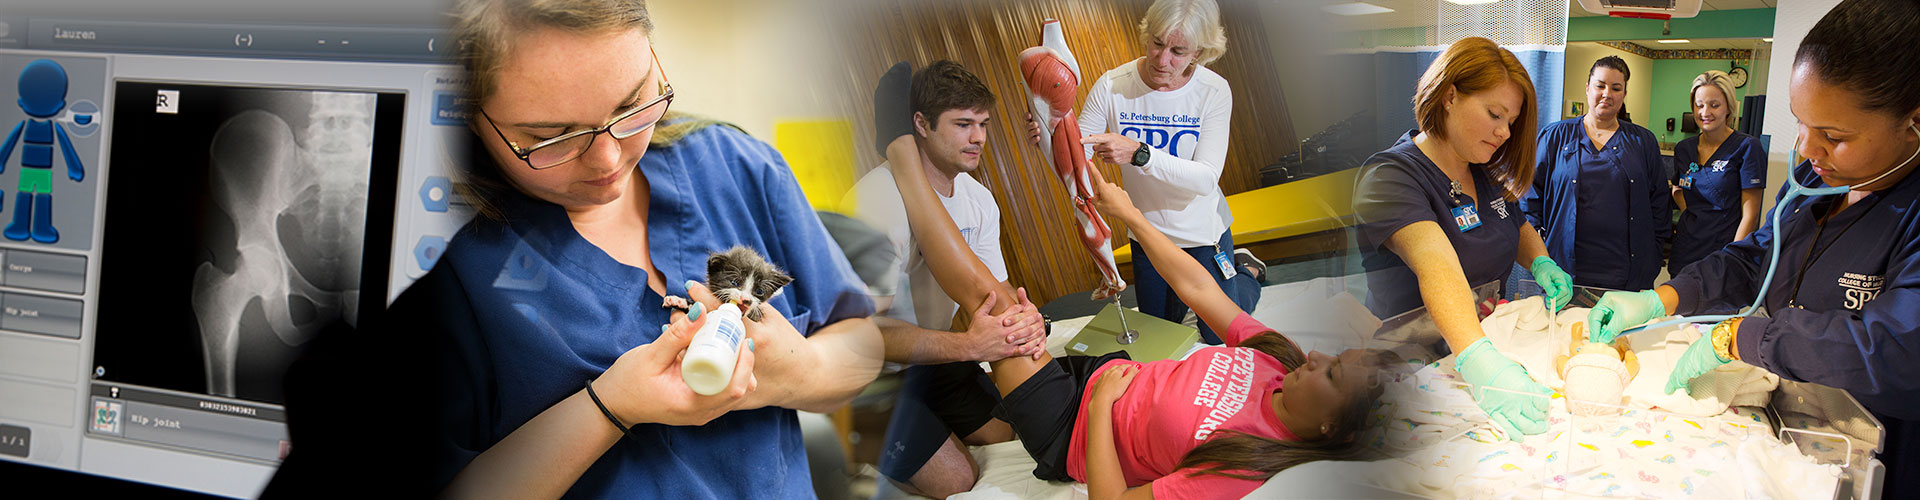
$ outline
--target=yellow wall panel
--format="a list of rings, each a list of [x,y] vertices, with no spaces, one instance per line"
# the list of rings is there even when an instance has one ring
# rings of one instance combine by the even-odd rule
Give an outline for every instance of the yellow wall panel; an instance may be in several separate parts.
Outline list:
[[[774,147],[784,156],[814,210],[839,211],[838,203],[853,184],[854,160],[852,126],[848,120],[776,120],[774,127]]]

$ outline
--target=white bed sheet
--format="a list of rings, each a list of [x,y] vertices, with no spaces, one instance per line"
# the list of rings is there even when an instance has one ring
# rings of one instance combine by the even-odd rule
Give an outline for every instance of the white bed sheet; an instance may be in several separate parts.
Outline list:
[[[1498,441],[1486,433],[1485,417],[1458,386],[1448,358],[1425,366],[1397,390],[1427,392],[1437,398],[1405,406],[1432,417],[1422,422],[1403,422],[1406,432],[1390,433],[1381,441],[1414,437],[1445,443],[1430,445],[1407,457],[1369,462],[1319,462],[1302,465],[1276,475],[1248,497],[1264,499],[1315,498],[1536,498],[1544,495],[1577,498],[1601,495],[1634,495],[1662,498],[1830,498],[1839,468],[1815,464],[1770,435],[1765,424],[1746,413],[1731,412],[1713,417],[1688,417],[1640,408],[1612,417],[1571,417],[1560,399],[1553,400],[1553,430],[1520,443]],[[1371,327],[1342,313],[1331,314],[1328,299],[1344,292],[1342,279],[1327,278],[1267,287],[1253,317],[1288,335],[1305,349],[1332,354],[1365,346]],[[1041,481],[1030,474],[1035,464],[1018,441],[970,448],[982,470],[975,489],[950,498],[1072,500],[1087,498],[1085,484]],[[1047,349],[1057,357],[1091,317],[1057,320]],[[878,498],[910,498],[884,485]],[[1334,301],[1342,308],[1349,296]]]
[[[1442,359],[1388,387],[1384,447],[1404,450],[1401,458],[1379,462],[1384,467],[1368,477],[1374,486],[1427,498],[1637,497],[1642,498],[1831,498],[1841,470],[1837,466],[1820,465],[1774,437],[1764,420],[1743,407],[1707,418],[1638,408],[1624,408],[1620,415],[1583,417],[1567,413],[1563,397],[1549,400],[1549,430],[1514,443],[1490,434],[1485,415],[1474,404],[1455,373],[1445,368],[1452,359]]]

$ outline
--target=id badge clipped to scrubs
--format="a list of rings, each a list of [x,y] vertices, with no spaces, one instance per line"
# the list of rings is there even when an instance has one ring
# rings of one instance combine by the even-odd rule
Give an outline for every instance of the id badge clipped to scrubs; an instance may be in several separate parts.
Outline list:
[[[1454,205],[1451,209],[1451,213],[1460,232],[1464,233],[1480,227],[1481,221],[1477,213],[1477,208],[1472,202],[1471,198],[1466,197],[1458,182],[1453,182],[1452,186],[1451,197]],[[1466,198],[1465,203],[1460,200]]]
[[[1458,206],[1451,209],[1452,214],[1459,229],[1463,233],[1479,227],[1481,223],[1476,207],[1470,204]]]
[[[1700,170],[1699,164],[1691,162],[1686,171],[1680,178],[1678,185],[1681,189],[1692,190],[1694,182],[1694,174]]]
[[[1233,254],[1217,246],[1216,253],[1213,257],[1222,274],[1223,279],[1233,279],[1237,274],[1235,270]]]

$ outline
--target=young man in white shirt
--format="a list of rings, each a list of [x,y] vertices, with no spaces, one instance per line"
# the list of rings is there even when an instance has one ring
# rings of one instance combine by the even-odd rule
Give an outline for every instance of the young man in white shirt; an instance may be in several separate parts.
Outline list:
[[[925,261],[913,240],[903,204],[889,164],[870,170],[850,192],[856,217],[885,233],[902,255],[894,296],[875,298],[890,371],[908,364],[900,400],[889,426],[880,465],[884,475],[906,492],[939,498],[970,490],[978,477],[966,446],[1002,442],[1014,438],[1010,426],[990,416],[999,396],[979,363],[1032,354],[1045,347],[1044,325],[1036,308],[1023,297],[996,297],[1000,303],[1020,302],[997,316],[990,315],[991,303],[970,314],[970,323],[956,332],[953,322],[959,306],[943,292],[928,266],[942,263]],[[1000,211],[989,189],[968,174],[979,167],[995,97],[978,78],[953,61],[938,61],[914,74],[909,95],[913,133],[920,138],[921,167],[970,248],[999,281],[1007,282],[1007,271],[1000,244]]]

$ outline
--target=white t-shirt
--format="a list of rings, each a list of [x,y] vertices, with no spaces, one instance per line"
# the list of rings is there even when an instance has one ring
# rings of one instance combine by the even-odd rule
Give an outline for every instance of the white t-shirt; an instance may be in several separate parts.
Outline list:
[[[855,218],[886,234],[902,258],[896,271],[891,274],[902,280],[889,310],[882,312],[885,316],[932,330],[948,330],[959,306],[939,287],[912,237],[904,205],[889,166],[884,164],[869,171],[848,194],[855,197]],[[971,176],[963,173],[955,177],[953,197],[942,196],[941,201],[971,250],[986,265],[997,281],[1007,281],[1007,273],[1000,245],[1000,212],[990,191]]]
[[[1173,91],[1154,91],[1138,76],[1137,59],[1110,70],[1096,80],[1082,107],[1078,123],[1084,136],[1114,131],[1153,148],[1146,166],[1121,165],[1123,185],[1148,222],[1180,247],[1213,246],[1228,227],[1223,195],[1219,186],[1227,151],[1232,99],[1228,81],[1204,66],[1198,67],[1188,83]]]

